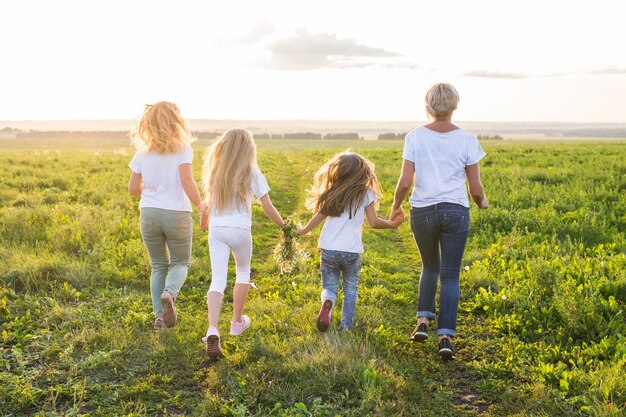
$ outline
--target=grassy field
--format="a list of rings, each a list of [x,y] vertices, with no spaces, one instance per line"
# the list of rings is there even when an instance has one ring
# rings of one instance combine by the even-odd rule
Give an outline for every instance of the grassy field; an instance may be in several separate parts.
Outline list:
[[[317,232],[302,241],[312,257],[296,274],[281,277],[271,255],[281,235],[256,206],[253,223],[255,290],[251,291],[245,311],[252,317],[252,328],[238,338],[227,336],[233,286],[230,281],[220,327],[227,358],[215,364],[205,360],[202,339],[207,327],[205,299],[210,273],[206,234],[196,226],[191,272],[178,300],[179,326],[160,333],[153,331],[149,290],[149,260],[139,233],[138,203],[126,190],[132,151],[121,141],[85,143],[79,151],[70,142],[0,142],[0,328],[3,349],[0,365],[0,416],[40,415],[351,416],[624,416],[626,412],[626,254],[626,143],[486,142],[482,176],[492,207],[484,212],[472,207],[471,231],[462,272],[456,362],[440,363],[433,338],[423,345],[407,340],[414,325],[420,260],[407,223],[396,233],[365,228],[363,267],[354,329],[350,332],[319,334],[315,327],[320,288]],[[337,151],[350,147],[375,161],[384,192],[380,213],[387,214],[401,161],[401,142],[301,142],[261,141],[258,162],[270,181],[272,199],[283,216],[295,213],[303,221],[309,217],[304,208],[304,192],[318,166]],[[206,142],[197,144],[195,167],[197,179]],[[332,326],[337,330],[340,318],[335,314]]]

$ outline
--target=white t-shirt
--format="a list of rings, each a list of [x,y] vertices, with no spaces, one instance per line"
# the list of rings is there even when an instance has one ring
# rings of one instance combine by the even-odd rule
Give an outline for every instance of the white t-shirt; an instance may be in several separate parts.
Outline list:
[[[238,206],[224,212],[218,213],[211,209],[209,220],[209,228],[220,227],[232,227],[250,230],[252,223],[252,199],[249,199],[245,207]],[[266,195],[271,190],[265,177],[259,169],[255,167],[251,182],[251,187],[254,195],[257,199]]]
[[[148,207],[179,211],[192,212],[191,202],[184,191],[180,178],[179,166],[185,164],[191,164],[193,160],[193,149],[187,145],[175,153],[161,154],[155,151],[145,153],[138,150],[128,166],[135,172],[142,175],[143,187],[139,207],[144,208]]]
[[[364,221],[366,208],[372,203],[379,199],[373,190],[369,190],[366,194],[362,203],[360,204],[352,218],[349,217],[349,211],[345,210],[340,216],[336,217],[328,216],[325,221],[319,238],[318,248],[328,250],[332,250],[355,253],[364,253],[362,242],[362,225]]]
[[[415,164],[415,185],[409,201],[413,207],[425,207],[444,202],[453,203],[469,207],[465,168],[478,162],[486,155],[476,137],[461,129],[440,133],[423,126],[413,130],[406,135],[403,154],[403,158]]]

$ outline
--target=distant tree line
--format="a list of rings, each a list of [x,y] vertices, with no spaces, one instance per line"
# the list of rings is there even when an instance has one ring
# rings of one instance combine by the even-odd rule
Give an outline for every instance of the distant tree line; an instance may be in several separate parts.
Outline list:
[[[381,140],[403,140],[405,137],[407,133],[396,133],[390,132],[388,133],[383,133],[378,135],[378,139]]]
[[[15,132],[16,138],[44,139],[57,139],[61,138],[66,139],[80,138],[107,139],[128,139],[130,135],[128,131],[40,131],[34,130],[24,131],[20,131],[16,129],[7,128],[0,130],[0,133],[6,133]],[[221,135],[221,132],[209,131],[195,131],[191,134],[199,139],[214,139]]]
[[[129,135],[128,131],[42,131],[31,130],[27,131],[20,131],[16,134],[17,138],[42,139],[51,139],[49,138],[58,139],[60,138],[67,139],[93,138],[98,139],[120,139],[124,138],[128,139]]]
[[[359,140],[363,139],[357,132],[343,133],[328,133],[323,135],[319,133],[309,132],[296,132],[294,133],[286,133],[282,134],[268,133],[260,133],[254,134],[255,139],[264,140],[276,140],[280,139],[295,140],[309,139],[318,140]]]
[[[496,135],[485,135],[479,134],[477,137],[478,140],[503,140],[503,139],[500,135],[494,134]]]
[[[199,139],[208,139],[210,140],[215,139],[221,135],[222,134],[221,132],[211,131],[193,131],[192,134],[195,137]]]
[[[23,131],[8,127],[0,130],[0,137],[8,137],[38,139],[84,139],[88,138],[97,139],[129,139],[129,131],[41,131],[35,130]],[[260,133],[254,134],[255,138],[261,140],[301,140],[305,139],[314,140],[362,140],[363,138],[357,132],[337,133],[328,133],[324,134],[311,132],[293,132],[280,134],[274,133]],[[192,135],[199,139],[213,140],[219,137],[223,132],[212,131],[192,131]]]
[[[626,129],[620,128],[591,128],[587,129],[577,129],[564,131],[563,134],[564,137],[597,137],[620,138],[626,138]]]

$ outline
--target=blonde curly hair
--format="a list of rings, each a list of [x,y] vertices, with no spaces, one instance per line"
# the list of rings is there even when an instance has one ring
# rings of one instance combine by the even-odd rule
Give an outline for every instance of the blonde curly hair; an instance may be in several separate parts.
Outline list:
[[[187,124],[181,114],[177,105],[171,102],[161,101],[154,104],[149,104],[145,106],[144,113],[136,124],[130,135],[132,143],[136,149],[147,152],[154,151],[162,154],[177,152],[180,148],[193,142],[195,139],[191,134]]]

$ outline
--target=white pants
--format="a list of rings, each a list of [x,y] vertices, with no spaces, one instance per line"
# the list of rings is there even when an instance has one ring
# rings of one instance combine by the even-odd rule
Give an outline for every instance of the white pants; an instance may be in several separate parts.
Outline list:
[[[243,284],[249,284],[250,280],[250,269],[252,249],[252,239],[250,230],[240,228],[228,227],[214,227],[209,230],[209,248],[212,277],[209,292],[218,292],[223,294],[226,286],[228,266],[231,249],[234,256],[236,267],[236,283]]]

